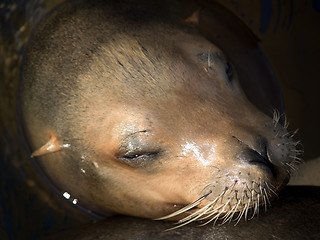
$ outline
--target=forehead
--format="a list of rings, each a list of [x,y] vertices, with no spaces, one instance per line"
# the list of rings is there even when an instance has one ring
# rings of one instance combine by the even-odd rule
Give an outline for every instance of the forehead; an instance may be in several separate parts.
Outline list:
[[[153,32],[151,31],[126,34],[118,33],[111,37],[108,42],[101,47],[90,63],[89,71],[79,76],[82,83],[87,87],[87,85],[94,82],[92,91],[96,92],[100,89],[111,92],[115,94],[119,93],[119,98],[126,96],[134,91],[143,96],[150,95],[155,96],[165,94],[171,90],[187,86],[189,82],[195,79],[206,79],[211,77],[207,70],[209,63],[212,69],[219,70],[225,64],[226,58],[221,50],[212,43],[199,35],[192,33],[177,30],[170,35],[166,35]],[[210,81],[216,81],[212,77]],[[107,92],[103,95],[109,95]]]
[[[151,37],[142,32],[136,32],[128,34],[116,34],[104,45],[100,49],[89,64],[90,71],[79,76],[79,82],[82,90],[81,96],[82,106],[87,105],[86,113],[90,115],[96,114],[98,119],[112,118],[119,119],[125,119],[129,126],[133,125],[129,123],[132,119],[136,126],[139,122],[146,126],[147,112],[155,116],[165,116],[174,118],[177,113],[188,115],[188,109],[201,109],[209,103],[212,107],[217,101],[221,106],[229,94],[234,97],[235,91],[231,94],[225,81],[225,66],[226,58],[222,51],[212,43],[193,32],[186,32],[178,30],[166,35],[155,34]],[[119,118],[114,116],[119,113],[124,114]],[[212,66],[212,71],[208,71],[208,64]],[[140,111],[144,116],[138,115]],[[147,33],[152,34],[150,29]]]

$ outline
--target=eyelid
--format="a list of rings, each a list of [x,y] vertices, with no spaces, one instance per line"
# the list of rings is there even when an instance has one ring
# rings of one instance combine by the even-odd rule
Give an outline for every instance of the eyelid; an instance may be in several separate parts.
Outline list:
[[[225,71],[229,79],[230,81],[233,76],[233,69],[232,64],[228,61],[227,60],[226,65]]]
[[[161,151],[157,150],[155,151],[138,152],[133,152],[131,153],[129,152],[121,156],[120,158],[127,160],[135,160],[141,158],[145,158],[154,157],[158,155]]]

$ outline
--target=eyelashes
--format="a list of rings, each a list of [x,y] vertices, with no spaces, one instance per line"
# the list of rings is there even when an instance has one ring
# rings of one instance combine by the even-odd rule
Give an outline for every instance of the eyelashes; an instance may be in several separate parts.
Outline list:
[[[129,152],[119,157],[119,160],[123,161],[124,163],[128,164],[133,167],[136,167],[142,164],[145,166],[147,166],[149,162],[151,164],[155,162],[161,154],[164,151],[158,150],[154,150],[156,151],[145,151],[133,152]]]
[[[132,161],[142,159],[154,158],[155,157],[159,154],[159,151],[154,151],[156,152],[146,152],[132,153],[128,153],[121,156],[121,158],[128,161]]]

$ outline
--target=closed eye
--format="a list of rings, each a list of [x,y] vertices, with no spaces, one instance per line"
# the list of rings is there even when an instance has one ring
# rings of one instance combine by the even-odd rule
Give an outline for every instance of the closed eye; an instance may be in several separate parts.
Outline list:
[[[127,153],[121,156],[120,158],[126,161],[139,161],[150,160],[157,157],[160,153],[162,151],[152,151],[150,152],[141,152]]]
[[[232,65],[228,62],[226,63],[225,72],[228,78],[230,84],[232,82],[233,78],[233,72]]]

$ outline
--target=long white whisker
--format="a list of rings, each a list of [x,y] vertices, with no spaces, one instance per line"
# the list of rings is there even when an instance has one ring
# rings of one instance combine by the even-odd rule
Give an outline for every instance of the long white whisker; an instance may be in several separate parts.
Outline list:
[[[254,203],[254,208],[253,213],[251,217],[250,219],[249,217],[249,220],[254,219],[252,218],[256,215],[258,206],[257,202]]]
[[[211,209],[209,208],[207,208],[204,212],[193,218],[188,221],[185,222],[177,226],[173,227],[169,229],[167,229],[167,231],[176,229],[184,226],[194,221],[195,221],[205,214],[206,214],[207,211]]]
[[[229,222],[231,222],[235,213],[236,213],[239,205],[241,201],[242,200],[238,200],[237,203],[233,209],[230,210],[233,212],[231,216],[228,218],[230,218]]]
[[[215,225],[217,220],[221,214],[221,212],[215,212],[219,214],[215,214],[217,215],[215,216],[206,222],[202,224],[198,225],[200,226],[204,226],[208,224],[214,220],[215,220],[214,225]],[[214,215],[212,214],[211,214],[212,216]]]
[[[259,215],[259,211],[260,201],[260,194],[257,194],[257,206],[258,204],[257,213],[257,217]]]
[[[216,214],[217,212],[218,214],[218,209],[214,210],[216,211],[209,212],[211,213],[199,219],[200,220],[204,220],[210,218]],[[203,224],[200,224],[200,226],[203,226],[209,223],[211,219],[209,221]],[[222,207],[221,205],[219,208]]]
[[[270,191],[278,198],[279,198],[278,194],[269,186],[267,182],[265,182],[265,185],[268,189]]]
[[[290,156],[292,155],[288,156],[296,160],[302,162],[300,163],[304,162],[303,159],[300,158],[296,156]]]
[[[180,215],[180,214],[185,212],[200,204],[208,195],[212,193],[212,191],[210,191],[210,192],[199,198],[199,199],[177,211],[163,217],[161,217],[153,220],[162,220],[170,218],[175,216]]]
[[[234,207],[223,217],[224,221],[220,224],[222,225],[227,222],[230,221],[228,222],[232,221],[234,215],[237,211],[238,208],[241,201],[241,200],[240,198],[237,202],[236,206],[235,204]]]
[[[267,204],[265,195],[263,194],[264,205],[265,207],[265,212],[267,212]]]
[[[247,219],[248,213],[248,211],[250,204],[251,201],[249,197],[248,202],[247,204],[246,202],[245,209],[246,209],[245,212],[245,221],[247,221],[248,217]]]
[[[201,226],[203,226],[209,223],[215,219],[214,226],[216,223],[216,222],[221,214],[224,212],[225,208],[229,203],[231,200],[229,199],[223,206],[219,206],[218,208],[214,209],[212,213],[211,213],[207,216],[204,218],[202,219],[206,219],[212,216],[216,213],[218,209],[222,207],[223,207],[221,211],[214,217],[205,223],[200,225]]]
[[[267,193],[265,188],[263,188],[264,192],[264,194],[266,197],[267,201],[270,207],[271,205],[271,204]]]
[[[182,219],[178,221],[178,224],[181,223],[188,221],[190,219],[191,219],[196,216],[197,218],[198,219],[197,215],[201,214],[200,217],[204,214],[201,212],[207,212],[212,209],[209,208],[216,203],[214,202],[220,197],[217,197],[216,200],[211,202],[197,211]]]
[[[240,213],[238,217],[236,218],[236,222],[234,226],[236,226],[240,221],[245,211],[245,206],[244,208]]]

